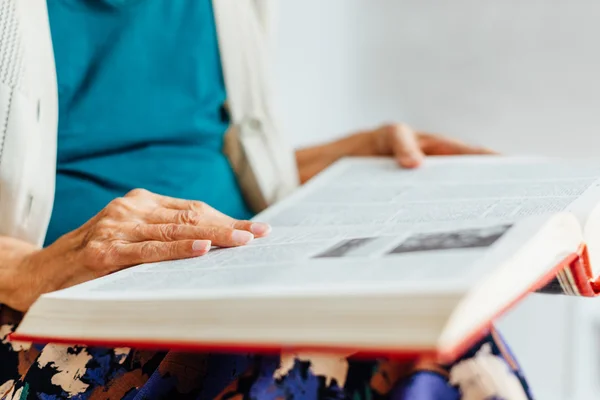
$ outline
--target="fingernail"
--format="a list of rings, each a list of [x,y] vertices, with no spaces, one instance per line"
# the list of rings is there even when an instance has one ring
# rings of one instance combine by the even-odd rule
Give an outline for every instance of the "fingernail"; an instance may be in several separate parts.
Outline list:
[[[197,240],[193,242],[192,249],[195,252],[200,252],[209,250],[211,245],[211,241],[209,240]]]
[[[402,157],[400,160],[400,165],[405,168],[414,168],[419,166],[422,160],[421,158],[411,157]]]
[[[268,234],[271,230],[271,226],[267,224],[263,223],[252,223],[250,227],[250,231],[255,235],[256,235],[260,236]]]
[[[247,231],[239,230],[234,230],[232,235],[232,239],[235,243],[240,244],[245,244],[249,242],[254,239],[254,235],[251,233]]]

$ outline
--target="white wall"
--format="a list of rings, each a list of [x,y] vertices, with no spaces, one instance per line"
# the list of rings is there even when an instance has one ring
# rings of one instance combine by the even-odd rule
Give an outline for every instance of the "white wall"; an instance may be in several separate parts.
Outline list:
[[[600,143],[598,112],[600,104],[600,80],[598,76],[600,54],[598,50],[600,2],[587,0],[456,0],[452,1],[416,0],[377,1],[377,6],[371,6],[365,1],[355,1],[362,4],[361,21],[366,30],[358,37],[356,49],[361,69],[359,96],[367,107],[365,119],[387,118],[400,108],[408,121],[418,127],[445,132],[472,140],[484,142],[505,151],[577,155],[583,152],[592,157]]]
[[[355,15],[361,8],[361,1],[333,0],[303,0],[289,1],[279,1],[280,13],[279,17],[277,54],[278,58],[278,88],[280,92],[280,101],[279,110],[283,116],[283,122],[295,144],[302,145],[330,139],[356,128],[362,119],[360,103],[357,99],[359,91],[356,78],[360,73],[356,58],[355,43]]]
[[[600,3],[592,0],[377,0],[297,0],[280,2],[279,83],[286,122],[296,140],[307,143],[341,133],[346,130],[394,119],[404,119],[415,126],[485,143],[506,151],[577,155],[583,152],[592,157],[600,143],[600,135],[595,134],[600,122],[597,111],[600,105],[600,53],[597,49],[600,36]]]
[[[286,126],[298,145],[329,139],[353,129],[391,120],[403,120],[418,128],[441,132],[493,147],[504,152],[595,157],[599,148],[600,72],[600,2],[589,0],[287,0],[281,2],[278,72],[281,108]],[[500,324],[526,370],[538,398],[568,400],[594,398],[581,384],[597,385],[600,337],[581,315],[595,315],[593,303],[583,305],[571,299],[533,296],[509,315]]]

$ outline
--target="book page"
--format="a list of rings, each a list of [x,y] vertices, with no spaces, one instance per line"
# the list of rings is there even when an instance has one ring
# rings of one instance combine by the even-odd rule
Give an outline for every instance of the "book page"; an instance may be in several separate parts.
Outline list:
[[[349,226],[355,225],[365,229],[375,226],[401,230],[408,225],[452,226],[463,223],[490,221],[517,221],[531,216],[571,211],[583,220],[600,198],[600,163],[562,161],[549,158],[485,157],[468,156],[464,157],[429,157],[421,168],[414,170],[400,170],[391,159],[351,159],[343,160],[302,189],[298,195],[269,209],[257,218],[271,223],[275,226],[298,227]]]
[[[600,176],[600,166],[583,168],[561,165],[552,160],[491,157],[430,158],[419,170],[402,170],[390,159],[351,159],[342,161],[309,183],[292,196],[258,216],[257,220],[270,222],[274,227],[271,235],[240,248],[211,250],[207,255],[194,259],[142,265],[66,291],[64,295],[87,293],[93,296],[196,296],[202,293],[240,293],[247,291],[278,293],[311,290],[378,291],[387,286],[396,290],[446,290],[464,291],[500,264],[531,238],[550,215],[572,208],[598,186],[596,176]]]
[[[357,232],[335,229],[322,231],[315,235],[302,234],[302,230],[285,228],[275,229],[271,237],[258,240],[247,246],[229,249],[213,249],[207,255],[191,259],[142,265],[51,295],[60,297],[81,296],[101,298],[131,297],[233,296],[254,293],[288,295],[342,291],[348,293],[394,291],[450,292],[463,293],[504,258],[513,253],[538,230],[543,221],[538,220],[516,226],[509,224],[494,225],[484,224],[450,228],[409,229],[391,234]]]

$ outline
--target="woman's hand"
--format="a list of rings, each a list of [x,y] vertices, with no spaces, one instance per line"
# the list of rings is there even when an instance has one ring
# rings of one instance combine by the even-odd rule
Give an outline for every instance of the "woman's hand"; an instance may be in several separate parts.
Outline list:
[[[300,179],[303,183],[342,157],[351,156],[391,156],[395,158],[400,166],[406,168],[413,168],[419,166],[425,156],[449,155],[484,154],[496,154],[491,150],[466,144],[457,140],[438,135],[414,131],[411,127],[405,124],[389,124],[375,129],[362,132],[346,137],[340,140],[319,146],[304,149],[296,151],[296,158],[300,175]]]
[[[78,229],[65,235],[45,249],[33,252],[24,257],[15,270],[17,283],[13,294],[5,304],[18,310],[26,310],[38,296],[44,293],[78,284],[137,264],[194,257],[206,254],[211,246],[228,247],[245,245],[255,238],[267,235],[271,229],[267,224],[236,220],[221,213],[201,202],[176,199],[157,195],[144,190],[134,190],[122,198],[113,201],[94,217]]]
[[[401,167],[408,168],[418,167],[425,156],[460,155],[487,155],[496,154],[496,152],[486,148],[469,145],[458,140],[438,135],[415,131],[406,124],[395,124],[391,125],[387,125],[366,133],[374,143],[373,155],[393,156]]]

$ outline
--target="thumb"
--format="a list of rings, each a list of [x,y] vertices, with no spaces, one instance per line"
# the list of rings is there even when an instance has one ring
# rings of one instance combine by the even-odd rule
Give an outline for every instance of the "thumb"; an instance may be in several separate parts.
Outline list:
[[[423,162],[424,154],[421,148],[416,133],[409,126],[402,124],[394,126],[390,133],[390,137],[389,139],[394,156],[400,166],[404,168],[414,168],[419,166]]]

